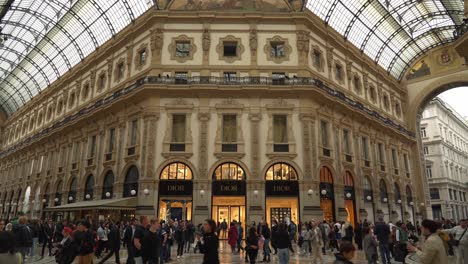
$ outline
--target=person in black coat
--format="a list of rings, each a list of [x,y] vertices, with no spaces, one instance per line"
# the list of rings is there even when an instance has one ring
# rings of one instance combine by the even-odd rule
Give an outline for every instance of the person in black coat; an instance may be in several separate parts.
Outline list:
[[[131,264],[135,263],[134,260],[134,253],[133,236],[136,226],[136,220],[132,219],[125,229],[123,239],[123,246],[128,248],[127,249],[127,259],[126,264]]]
[[[62,234],[63,234],[63,238],[61,242],[59,243],[57,247],[58,249],[55,254],[55,258],[57,263],[60,264],[72,264],[77,254],[78,250],[78,246],[74,240],[73,240],[71,228],[67,227],[64,227]]]
[[[43,244],[42,252],[41,256],[44,257],[44,253],[46,246],[48,247],[49,251],[49,256],[53,255],[52,254],[52,242],[54,231],[54,226],[52,220],[53,219],[48,219],[47,223],[44,223],[42,227],[42,232],[44,241]]]
[[[118,225],[114,225],[113,223],[110,223],[109,226],[110,231],[108,235],[108,247],[109,253],[98,263],[103,263],[114,255],[115,255],[115,261],[116,263],[120,263],[120,257],[119,253],[120,249],[120,229]]]
[[[175,232],[175,236],[174,234],[175,240],[176,240],[178,245],[177,250],[177,258],[179,258],[183,256],[185,243],[187,239],[186,238],[187,233],[186,230],[186,226],[184,221],[181,221]]]
[[[278,226],[278,222],[275,220],[272,221],[271,234],[271,244],[274,250],[273,256],[277,254],[277,240]],[[289,238],[288,239],[289,241]]]
[[[258,249],[258,244],[259,238],[256,231],[255,227],[251,227],[249,230],[248,236],[246,238],[246,251],[249,257],[250,263],[253,264],[255,263],[258,253],[259,247]]]
[[[206,219],[203,226],[204,234],[202,239],[199,244],[200,252],[203,253],[203,260],[202,264],[219,264],[219,255],[218,251],[219,245],[219,239],[215,231],[217,230],[215,221],[211,219]]]
[[[360,221],[357,225],[355,229],[355,238],[354,236],[355,241],[358,246],[358,250],[362,250],[363,249],[362,245],[363,235],[362,233],[363,229],[363,225],[361,221]]]

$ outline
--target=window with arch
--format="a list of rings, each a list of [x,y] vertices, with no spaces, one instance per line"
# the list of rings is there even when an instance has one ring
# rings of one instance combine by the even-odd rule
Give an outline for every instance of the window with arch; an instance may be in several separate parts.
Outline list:
[[[108,199],[112,198],[113,194],[114,176],[113,172],[110,169],[106,174],[104,178],[102,193],[102,199]]]
[[[87,176],[85,184],[84,199],[87,200],[91,200],[93,199],[94,187],[95,182],[94,181],[94,176],[91,174]]]
[[[401,202],[401,194],[399,186],[397,183],[394,183],[394,191],[395,201],[397,204],[399,199]]]
[[[363,185],[364,190],[372,190],[372,187],[371,182],[369,178],[369,176],[365,176],[364,178]]]
[[[213,180],[245,180],[245,173],[241,166],[235,163],[223,163],[216,168],[213,174]]]
[[[57,206],[61,204],[62,194],[62,181],[60,180],[57,185],[56,192],[55,196],[54,201],[55,206]]]
[[[139,172],[136,166],[131,166],[128,170],[126,176],[125,175],[124,188],[123,197],[130,197],[136,195],[138,192],[138,186]]]
[[[333,176],[331,171],[328,167],[324,166],[320,169],[320,182],[323,183],[328,183],[333,184]]]
[[[353,177],[351,172],[347,171],[346,170],[345,175],[343,181],[344,179],[344,185],[349,187],[353,187],[354,185]]]
[[[407,185],[406,188],[406,196],[407,204],[410,205],[411,205],[412,201],[413,203],[412,193],[411,189],[409,185]]]
[[[71,182],[70,185],[68,195],[68,203],[74,203],[76,199],[76,177],[74,177]]]
[[[298,180],[298,178],[296,170],[290,165],[286,163],[276,163],[269,167],[266,173],[265,178],[267,180],[273,180],[280,181],[278,180],[289,181],[294,181]]]
[[[386,181],[382,180],[380,182],[379,191],[380,189],[381,200],[383,201],[385,198],[388,199],[387,187],[385,182]]]
[[[160,177],[161,180],[192,180],[192,172],[190,168],[190,167],[183,163],[177,162],[173,162],[175,163],[168,164],[162,171]]]

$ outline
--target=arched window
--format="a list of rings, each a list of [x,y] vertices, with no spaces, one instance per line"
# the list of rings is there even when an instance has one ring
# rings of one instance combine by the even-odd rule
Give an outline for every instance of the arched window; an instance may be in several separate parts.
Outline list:
[[[232,163],[223,163],[216,168],[213,174],[213,180],[245,180],[245,173],[243,169],[238,164]]]
[[[413,203],[412,193],[411,189],[409,185],[407,185],[406,188],[407,203],[409,206],[412,201]]]
[[[279,181],[277,180],[290,181],[297,181],[298,179],[297,173],[295,169],[291,166],[289,164],[283,163],[276,163],[269,167],[269,168],[266,173],[265,178],[267,180],[274,180]]]
[[[138,192],[138,186],[139,172],[136,166],[131,166],[128,170],[125,179],[124,186],[124,190],[123,197],[130,197],[136,195]],[[134,191],[134,195],[133,192],[131,192]]]
[[[399,199],[401,202],[401,194],[400,189],[397,183],[395,183],[394,186],[395,201],[396,203]]]
[[[162,171],[160,177],[161,180],[192,180],[192,172],[190,168],[185,164],[183,163],[175,162],[166,166]]]
[[[57,206],[61,204],[62,196],[62,181],[60,180],[57,185],[56,192],[55,196],[54,201],[55,206]]]
[[[49,183],[47,183],[43,193],[43,197],[41,202],[43,202],[44,206],[48,203],[49,199]]]
[[[365,176],[364,178],[363,185],[364,190],[372,190],[372,186],[370,181],[369,176]]]
[[[380,183],[379,190],[380,188],[381,200],[383,201],[384,199],[388,199],[388,196],[386,184],[384,180],[381,180]]]
[[[320,182],[324,183],[328,183],[333,184],[333,176],[330,169],[327,167],[323,166],[320,170]]]
[[[74,177],[71,182],[70,184],[68,202],[71,203],[75,202],[76,200],[76,186],[77,188],[76,178]]]
[[[344,179],[344,185],[349,187],[353,187],[354,185],[353,177],[351,173],[352,172],[346,171]]]
[[[113,194],[114,176],[114,175],[112,171],[108,171],[105,176],[104,178],[102,194],[102,199],[108,199],[112,198]]]
[[[86,180],[85,185],[84,199],[87,200],[91,200],[93,199],[94,187],[95,182],[94,181],[94,177],[91,173],[90,175],[88,175]]]

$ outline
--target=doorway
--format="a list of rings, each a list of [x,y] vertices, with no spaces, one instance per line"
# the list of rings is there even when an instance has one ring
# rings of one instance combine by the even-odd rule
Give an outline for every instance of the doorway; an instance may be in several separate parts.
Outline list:
[[[298,199],[294,197],[267,197],[266,202],[266,220],[270,227],[273,219],[277,219],[279,223],[288,219],[293,222],[297,224],[298,222]]]
[[[227,231],[229,228],[231,222],[235,221],[239,223],[240,221],[245,231],[245,222],[246,218],[245,213],[245,197],[240,196],[236,197],[224,197],[214,196],[213,199],[212,213],[212,217],[217,223],[219,227],[221,223],[226,222],[227,230],[220,229],[219,236],[220,239],[227,239]]]

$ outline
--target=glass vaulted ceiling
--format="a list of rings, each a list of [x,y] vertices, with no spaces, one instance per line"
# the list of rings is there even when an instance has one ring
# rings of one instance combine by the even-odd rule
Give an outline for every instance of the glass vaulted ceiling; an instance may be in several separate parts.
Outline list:
[[[11,114],[50,84],[81,61],[87,56],[142,14],[153,5],[153,0],[15,0],[0,22],[2,38],[6,35],[6,41],[0,45],[0,106],[7,115]],[[4,5],[7,1],[3,0],[0,4]]]
[[[309,0],[305,6],[322,19],[330,26],[343,35],[345,39],[352,43],[397,79],[402,79],[404,74],[413,61],[426,51],[434,47],[454,40],[454,28],[462,23],[463,15],[463,0],[337,0]]]

